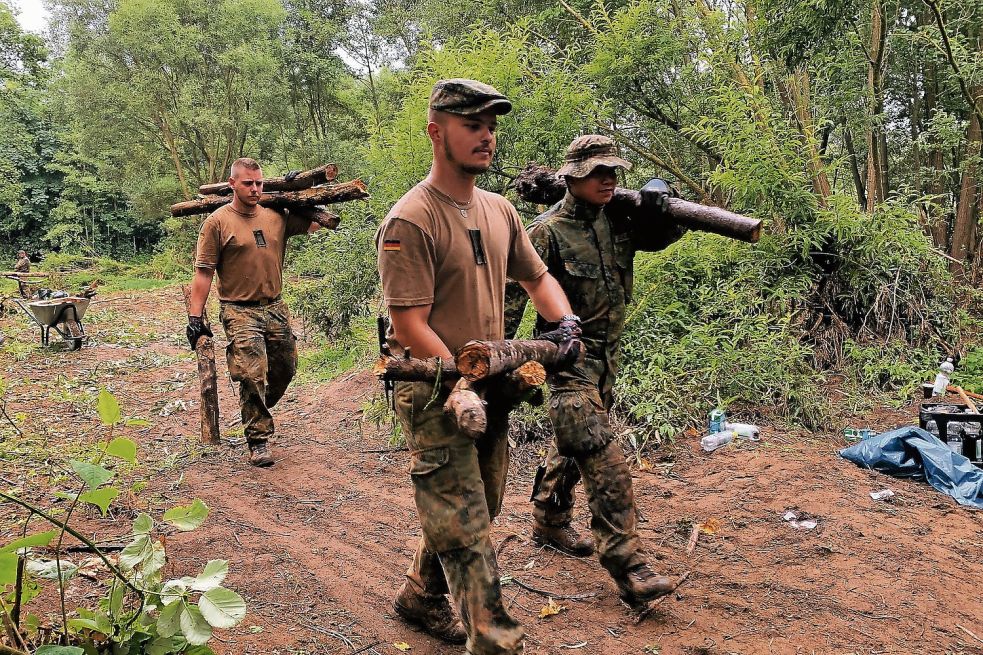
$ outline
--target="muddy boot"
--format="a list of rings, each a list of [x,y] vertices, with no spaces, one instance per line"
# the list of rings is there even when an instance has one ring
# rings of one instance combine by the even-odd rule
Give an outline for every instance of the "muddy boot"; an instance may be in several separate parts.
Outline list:
[[[641,609],[649,602],[672,592],[679,585],[667,577],[655,574],[647,563],[643,563],[626,572],[623,578],[615,580],[619,590],[619,594],[622,600],[634,609]]]
[[[254,466],[261,467],[268,467],[274,464],[274,459],[271,451],[266,442],[260,442],[250,446],[250,454],[249,463]]]
[[[446,642],[456,644],[464,643],[468,637],[463,625],[456,617],[445,595],[433,596],[425,596],[415,592],[404,582],[394,601],[394,611],[405,620],[418,626],[431,635]]]
[[[549,546],[566,554],[577,557],[586,557],[594,554],[594,546],[593,541],[590,537],[582,536],[569,524],[561,526],[546,526],[534,524],[532,539],[537,546]]]

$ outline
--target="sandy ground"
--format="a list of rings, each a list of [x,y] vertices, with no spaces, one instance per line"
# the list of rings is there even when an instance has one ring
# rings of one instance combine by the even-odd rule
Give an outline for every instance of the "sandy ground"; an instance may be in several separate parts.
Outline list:
[[[91,343],[76,352],[41,351],[23,316],[4,315],[0,327],[7,335],[0,362],[7,385],[6,411],[26,436],[18,437],[0,416],[0,484],[54,507],[52,491],[66,488],[64,453],[80,454],[107,434],[95,415],[94,393],[105,385],[118,396],[125,415],[149,419],[151,425],[118,431],[139,441],[142,467],[128,473],[128,480],[148,479],[148,487],[125,493],[107,519],[87,510],[80,520],[98,541],[125,541],[131,519],[141,510],[158,517],[166,508],[200,497],[212,510],[207,523],[197,531],[167,535],[168,575],[195,574],[208,559],[228,558],[232,571],[226,584],[246,597],[248,617],[235,629],[216,632],[215,653],[399,653],[394,644],[405,641],[411,653],[440,655],[463,652],[411,629],[394,616],[390,604],[420,533],[407,472],[408,453],[390,446],[388,431],[362,419],[364,407],[381,389],[364,370],[324,384],[294,384],[277,409],[276,467],[260,470],[248,466],[237,422],[237,403],[219,356],[222,425],[231,443],[208,449],[197,444],[198,411],[196,370],[183,342],[184,315],[179,290],[172,288],[103,296],[87,315]],[[836,456],[845,444],[840,436],[791,434],[764,426],[760,443],[741,443],[706,455],[693,435],[639,465],[631,459],[642,534],[657,568],[674,575],[692,571],[688,581],[639,625],[618,600],[613,584],[594,558],[579,560],[532,544],[528,495],[543,444],[523,444],[513,452],[509,494],[493,532],[502,573],[544,593],[505,583],[506,603],[527,630],[526,653],[983,653],[983,513],[964,509],[924,484],[864,471]],[[912,405],[867,417],[872,427],[886,429],[914,422]],[[0,544],[10,540],[23,515],[7,507],[0,508]],[[797,530],[781,519],[787,509],[806,513],[819,523],[814,530]],[[99,595],[90,582],[78,577],[69,590],[76,602]],[[50,596],[35,600],[32,610],[56,620]],[[685,550],[694,523],[706,526],[692,555]],[[550,594],[563,609],[558,615],[539,618]],[[871,500],[869,493],[887,487],[897,494],[889,503]],[[586,531],[589,517],[581,495],[575,524]]]

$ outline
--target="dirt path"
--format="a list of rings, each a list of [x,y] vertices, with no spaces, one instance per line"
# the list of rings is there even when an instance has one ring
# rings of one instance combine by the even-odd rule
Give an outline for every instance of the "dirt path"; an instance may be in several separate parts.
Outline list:
[[[705,456],[695,438],[685,438],[668,458],[634,474],[642,532],[659,568],[675,574],[692,569],[690,580],[640,625],[634,625],[596,559],[578,560],[533,546],[527,498],[540,444],[524,445],[515,451],[506,506],[493,532],[503,573],[554,595],[590,595],[580,600],[558,600],[565,610],[544,620],[538,614],[548,598],[508,583],[504,587],[508,604],[527,630],[527,653],[983,653],[983,613],[983,513],[966,510],[924,484],[866,472],[835,456],[843,441],[832,436],[802,439],[765,428],[760,444],[742,444]],[[198,496],[212,508],[204,528],[167,537],[174,575],[190,573],[212,558],[229,559],[232,571],[227,584],[245,596],[250,612],[240,627],[217,634],[216,653],[398,653],[394,642],[407,642],[415,654],[460,654],[395,620],[389,605],[419,534],[404,451],[389,452],[388,435],[361,421],[361,408],[379,390],[373,378],[360,372],[326,384],[295,384],[277,409],[276,467],[262,471],[246,465],[244,445],[204,451],[197,445],[197,391],[192,362],[182,345],[183,311],[175,288],[137,293],[91,308],[89,331],[95,342],[76,353],[46,353],[21,345],[35,339],[19,316],[0,319],[8,338],[0,362],[8,383],[7,410],[26,434],[38,435],[3,453],[3,477],[40,496],[62,482],[56,477],[39,477],[47,448],[80,453],[105,434],[94,418],[91,399],[99,386],[107,385],[119,396],[125,415],[148,417],[152,426],[127,432],[139,441],[144,468],[133,475],[152,478],[147,490],[131,493],[111,520],[88,516],[87,525],[99,539],[121,535],[137,511],[159,511]],[[236,403],[228,384],[221,384],[223,428],[236,440]],[[815,530],[797,531],[781,519],[789,508],[805,512],[819,520]],[[717,529],[701,535],[694,555],[684,553],[692,523],[713,520]],[[893,428],[912,419],[911,407],[877,417],[874,428]],[[893,502],[874,502],[868,493],[887,487],[897,492]],[[8,539],[14,516],[0,517],[0,543]],[[577,525],[586,530],[588,515],[581,495]]]

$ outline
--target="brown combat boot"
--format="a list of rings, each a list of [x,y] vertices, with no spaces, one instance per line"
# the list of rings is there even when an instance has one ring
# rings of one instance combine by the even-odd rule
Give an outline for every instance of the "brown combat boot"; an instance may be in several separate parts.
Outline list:
[[[446,642],[459,645],[467,640],[467,633],[461,621],[457,619],[450,605],[446,596],[425,596],[417,593],[410,588],[408,583],[404,582],[397,595],[393,605],[396,613],[405,620],[418,626],[431,635]]]
[[[677,584],[667,577],[655,574],[647,563],[643,563],[626,572],[623,578],[615,580],[619,590],[619,594],[622,600],[634,609],[639,609],[649,602],[670,593],[676,588]]]
[[[275,461],[269,448],[266,442],[260,442],[254,445],[250,445],[250,454],[249,463],[254,466],[261,467],[268,467],[273,465]]]
[[[532,538],[534,543],[539,546],[549,546],[563,553],[576,557],[586,557],[594,554],[594,547],[593,540],[589,537],[580,535],[574,527],[569,524],[562,526],[546,526],[535,524],[533,530]]]

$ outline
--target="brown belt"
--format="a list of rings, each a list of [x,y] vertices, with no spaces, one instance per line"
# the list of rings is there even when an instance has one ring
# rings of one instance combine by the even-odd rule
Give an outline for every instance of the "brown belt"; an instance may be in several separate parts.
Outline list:
[[[243,307],[253,307],[266,306],[281,301],[282,297],[283,296],[279,295],[274,298],[267,300],[243,301],[233,301],[221,300],[221,302],[226,304]]]

